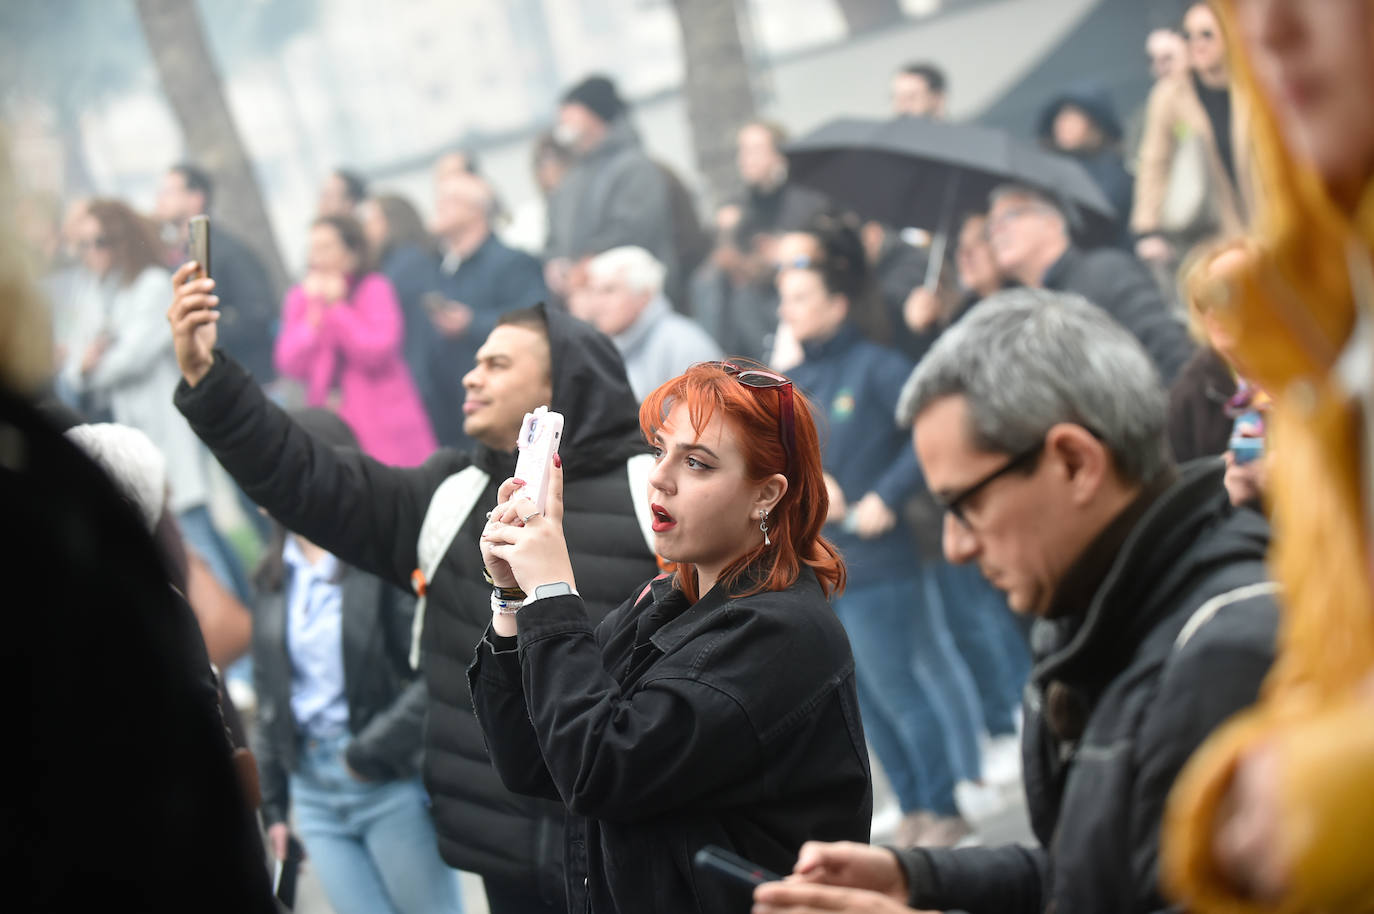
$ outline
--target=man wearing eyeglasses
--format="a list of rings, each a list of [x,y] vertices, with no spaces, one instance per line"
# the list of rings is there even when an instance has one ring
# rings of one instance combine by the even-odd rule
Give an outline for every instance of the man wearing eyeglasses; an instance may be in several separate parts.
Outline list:
[[[1025,790],[1037,846],[895,850],[844,844],[807,844],[794,870],[801,879],[758,889],[756,912],[862,911],[877,914],[917,909],[1074,914],[1165,909],[1157,879],[1158,834],[1167,791],[1190,754],[1223,720],[1253,701],[1272,659],[1278,610],[1264,564],[1269,529],[1256,514],[1229,508],[1218,460],[1174,466],[1165,438],[1165,398],[1142,347],[1109,316],[1077,296],[1015,289],[985,300],[942,337],[907,382],[897,416],[914,424],[913,440],[929,485],[946,509],[943,546],[950,561],[976,563],[1017,612],[1034,616],[1037,656],[1024,709]]]

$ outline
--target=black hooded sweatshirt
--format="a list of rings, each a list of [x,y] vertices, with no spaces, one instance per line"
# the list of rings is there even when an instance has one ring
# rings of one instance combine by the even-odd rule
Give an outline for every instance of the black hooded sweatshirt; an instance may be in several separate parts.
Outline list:
[[[335,451],[311,437],[267,399],[239,366],[218,351],[212,368],[194,389],[181,382],[175,403],[222,464],[251,497],[285,525],[354,566],[409,589],[421,525],[433,495],[444,480],[474,463],[490,475],[488,487],[452,543],[430,582],[421,641],[423,669],[429,694],[422,775],[431,797],[441,855],[449,865],[540,894],[553,905],[562,901],[562,805],[510,793],[494,772],[473,712],[465,672],[490,618],[490,586],[484,581],[479,542],[486,507],[496,503],[498,485],[513,474],[516,456],[479,445],[471,455],[442,448],[418,468],[392,468],[356,452]],[[565,528],[574,571],[589,612],[598,620],[658,571],[635,515],[626,466],[628,457],[648,451],[638,427],[637,408],[620,355],[607,337],[560,311],[546,308],[553,376],[551,408],[565,416],[565,434],[560,449],[565,477]],[[260,706],[260,716],[289,711]]]

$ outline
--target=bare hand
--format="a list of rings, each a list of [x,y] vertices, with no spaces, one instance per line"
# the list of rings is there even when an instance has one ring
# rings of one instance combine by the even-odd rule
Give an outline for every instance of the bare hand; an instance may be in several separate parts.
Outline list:
[[[286,823],[282,822],[271,825],[268,829],[268,837],[272,854],[277,861],[284,861],[287,855],[290,835],[290,828]]]
[[[903,902],[869,890],[804,883],[793,880],[764,883],[755,890],[752,914],[912,914],[912,910]]]
[[[935,292],[923,286],[917,286],[906,298],[903,308],[903,319],[908,328],[914,332],[921,332],[930,329],[939,319],[943,310],[941,301]]]
[[[460,303],[451,301],[442,306],[430,312],[431,321],[441,335],[452,338],[462,336],[468,329],[472,322],[473,315],[470,308]]]
[[[109,337],[102,332],[89,344],[82,358],[81,371],[83,375],[90,374],[96,367],[110,345]]]
[[[1138,258],[1148,263],[1159,264],[1166,264],[1172,261],[1174,257],[1174,250],[1172,245],[1160,236],[1148,236],[1139,240],[1136,245],[1136,254]]]
[[[1283,824],[1279,804],[1280,782],[1280,763],[1277,751],[1272,745],[1263,745],[1240,760],[1230,787],[1219,806],[1213,838],[1213,853],[1222,872],[1246,896],[1266,902],[1277,902],[1288,888],[1290,863],[1282,840]]]
[[[715,216],[715,227],[717,232],[723,235],[734,232],[741,222],[743,215],[742,207],[737,204],[727,204],[717,210]]]
[[[174,296],[167,315],[173,334],[175,354],[183,376],[189,385],[194,387],[210,369],[213,363],[213,350],[217,340],[216,323],[220,317],[218,297],[210,293],[215,285],[214,279],[198,279],[186,282],[200,267],[192,260],[182,265],[172,277]]]
[[[854,517],[854,529],[861,539],[872,539],[884,534],[893,528],[897,521],[897,516],[876,492],[868,492],[852,509]]]
[[[1238,506],[1263,499],[1267,478],[1264,455],[1244,464],[1235,462],[1234,453],[1228,450],[1224,456],[1226,468],[1223,482],[1232,505]]]
[[[880,847],[853,842],[840,842],[830,843],[813,841],[804,844],[793,870],[793,879],[805,882],[862,889],[877,892],[897,901],[904,901],[910,896],[905,874],[893,852]]]
[[[575,586],[563,530],[563,474],[557,456],[551,469],[544,511],[541,515],[532,500],[520,494],[521,483],[513,478],[502,485],[500,495],[506,497],[494,510],[481,538],[483,557],[494,580],[498,580],[494,562],[504,562],[520,588],[530,595],[540,585],[563,581]]]
[[[824,472],[823,477],[827,492],[829,504],[827,516],[827,523],[838,523],[842,522],[848,510],[848,506],[842,489],[832,475]]]

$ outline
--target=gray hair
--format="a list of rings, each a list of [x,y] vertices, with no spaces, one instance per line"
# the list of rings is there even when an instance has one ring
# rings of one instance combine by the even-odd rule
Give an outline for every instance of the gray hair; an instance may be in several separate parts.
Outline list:
[[[619,276],[631,292],[654,296],[662,291],[666,272],[665,268],[650,252],[639,246],[621,246],[606,251],[594,257],[588,262],[587,269],[590,276],[597,281],[613,281]]]
[[[897,422],[907,426],[934,402],[949,396],[963,396],[968,404],[973,444],[982,451],[1017,454],[1033,449],[1056,423],[1073,423],[1093,432],[1111,452],[1117,470],[1128,481],[1147,483],[1172,464],[1166,433],[1166,397],[1158,375],[1141,344],[1108,314],[1078,295],[1033,289],[1000,291],[977,305],[938,340],[905,384],[897,408]]]

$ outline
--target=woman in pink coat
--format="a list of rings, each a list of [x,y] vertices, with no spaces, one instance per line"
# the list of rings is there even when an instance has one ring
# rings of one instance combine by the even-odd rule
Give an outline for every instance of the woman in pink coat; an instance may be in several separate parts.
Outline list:
[[[412,466],[423,462],[438,446],[403,355],[403,323],[399,305],[388,279],[367,269],[367,243],[359,223],[349,216],[328,216],[317,219],[311,228],[307,278],[288,292],[284,304],[283,325],[275,347],[275,363],[279,374],[303,381],[308,405],[334,408],[353,430],[365,452],[389,465]]]

